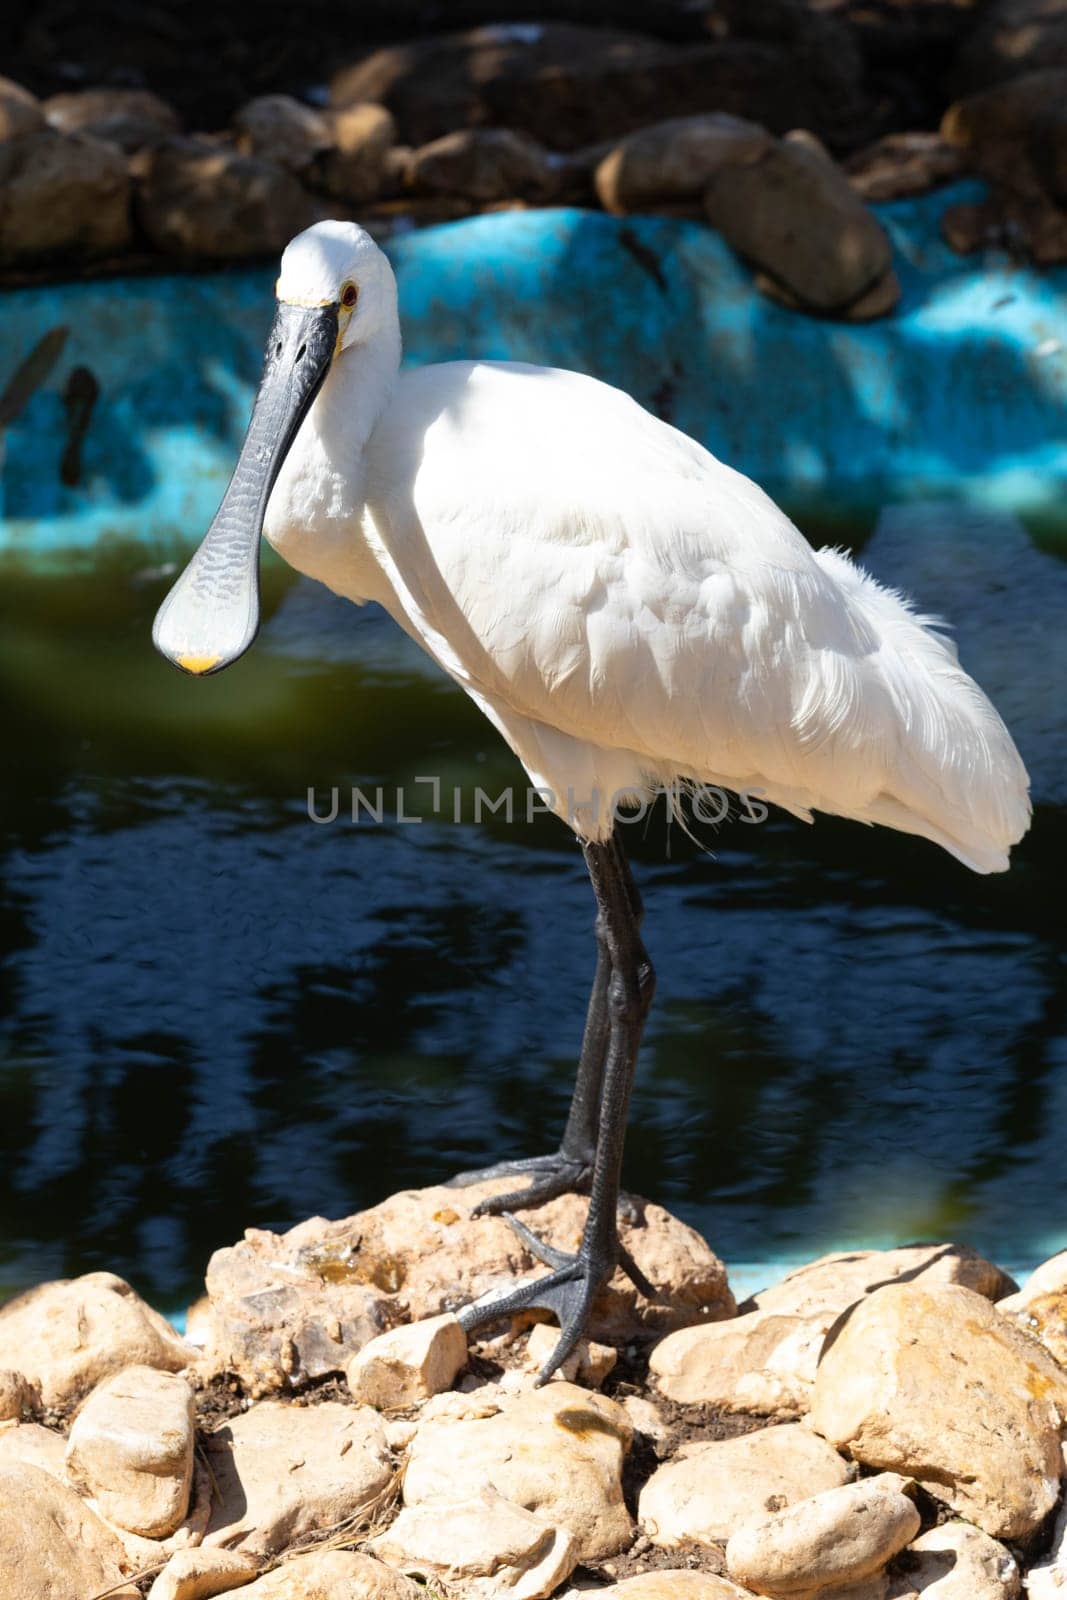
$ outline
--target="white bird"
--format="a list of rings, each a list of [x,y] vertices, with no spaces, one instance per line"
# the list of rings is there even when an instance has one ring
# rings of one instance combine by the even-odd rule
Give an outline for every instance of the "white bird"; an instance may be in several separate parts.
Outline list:
[[[352,222],[321,222],[295,238],[283,254],[262,382],[233,479],[204,542],[160,609],[153,634],[159,650],[190,673],[216,672],[244,653],[258,626],[258,551],[261,532],[291,565],[356,603],[376,600],[477,703],[581,842],[596,898],[598,959],[570,1117],[557,1153],[462,1175],[457,1182],[515,1173],[526,1187],[482,1203],[483,1212],[533,1205],[570,1189],[591,1193],[588,1221],[577,1255],[563,1256],[514,1223],[552,1272],[462,1317],[470,1329],[528,1304],[554,1310],[563,1331],[542,1379],[564,1361],[585,1329],[592,1299],[617,1265],[650,1295],[653,1291],[619,1243],[616,1217],[625,1126],[636,1055],[655,980],[639,934],[641,907],[614,824],[620,801],[692,783],[756,793],[808,822],[814,810],[925,836],[980,874],[1001,871],[1029,823],[1028,777],[1006,727],[935,624],[836,550],[815,550],[756,485],[611,386],[572,372],[513,363],[457,361],[402,372],[396,281],[383,252]]]

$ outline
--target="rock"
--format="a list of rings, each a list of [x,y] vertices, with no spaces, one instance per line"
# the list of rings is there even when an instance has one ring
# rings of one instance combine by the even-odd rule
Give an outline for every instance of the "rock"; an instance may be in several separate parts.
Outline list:
[[[673,44],[616,28],[548,21],[526,29],[486,26],[421,37],[380,49],[345,67],[331,82],[331,103],[340,106],[368,100],[386,105],[395,117],[403,140],[417,147],[462,127],[503,126],[529,134],[554,150],[568,150],[622,136],[662,120],[665,106],[679,116],[721,111],[747,116],[779,133],[798,126],[810,127],[834,139],[851,138],[864,122],[862,66],[848,33],[828,17],[813,19],[803,5],[779,2],[775,27],[764,28],[750,3],[715,8],[732,14],[720,37]],[[804,49],[808,71],[798,71],[797,49]]]
[[[206,1440],[206,1454],[218,1487],[204,1544],[239,1549],[258,1555],[277,1554],[298,1538],[364,1515],[376,1502],[391,1482],[392,1471],[381,1421],[371,1408],[328,1402],[305,1408],[266,1400],[217,1430]]]
[[[423,1422],[410,1448],[403,1484],[405,1506],[448,1505],[492,1490],[574,1536],[581,1562],[611,1556],[627,1546],[633,1530],[622,1496],[622,1463],[633,1436],[625,1412],[615,1403],[563,1381],[507,1398],[493,1415],[469,1420]]]
[[[900,1283],[881,1289],[857,1305],[828,1344],[818,1368],[811,1419],[814,1428],[867,1467],[898,1469],[915,1477],[930,1494],[999,1539],[1027,1539],[1058,1500],[1062,1465],[1059,1437],[1061,1416],[1067,1415],[1067,1379],[1046,1354],[978,1294],[958,1286]]]
[[[100,88],[54,95],[44,103],[43,110],[49,124],[63,134],[82,134],[117,145],[129,155],[143,148],[156,148],[180,132],[180,123],[174,109],[158,96],[146,90],[122,88]]]
[[[60,1433],[33,1423],[22,1423],[17,1426],[0,1430],[0,1468],[5,1469],[17,1465],[29,1465],[44,1471],[62,1483],[67,1483],[65,1464],[65,1440]]]
[[[241,1591],[241,1600],[425,1600],[426,1591],[403,1575],[361,1551],[334,1550],[290,1558]]]
[[[83,137],[69,138],[47,128],[0,145],[0,264],[14,265],[60,260],[69,267],[86,258],[122,251],[129,238],[129,183],[124,156],[113,145]]]
[[[498,1189],[501,1181],[462,1191],[441,1187],[398,1193],[369,1210],[336,1222],[314,1217],[284,1235],[249,1229],[239,1244],[216,1252],[208,1265],[207,1286],[212,1305],[213,1337],[203,1356],[205,1372],[233,1371],[250,1392],[259,1395],[343,1369],[368,1341],[389,1327],[453,1311],[484,1294],[498,1293],[516,1275],[543,1271],[503,1218],[470,1216],[477,1199]],[[657,1206],[647,1204],[641,1225],[622,1222],[621,1239],[662,1294],[656,1303],[643,1302],[627,1279],[617,1273],[595,1307],[591,1335],[627,1338],[642,1331],[730,1316],[735,1309],[723,1266],[698,1234]],[[549,1242],[570,1250],[577,1244],[587,1209],[587,1200],[570,1194],[539,1208],[530,1219]]]
[[[927,192],[958,177],[964,169],[960,153],[937,133],[924,131],[889,134],[850,156],[844,163],[844,170],[852,187],[866,203],[885,201]]]
[[[1020,1572],[1015,1559],[1003,1545],[966,1522],[949,1522],[924,1534],[909,1545],[897,1564],[899,1574],[891,1589],[891,1600],[911,1600],[912,1595],[927,1600],[1013,1600],[1020,1594]],[[1031,1588],[1032,1600],[1038,1600]]]
[[[1062,0],[993,0],[981,8],[977,23],[966,38],[951,72],[951,93],[962,95],[1026,74],[1042,67],[1067,67],[1067,4]]]
[[[859,299],[892,270],[892,252],[887,235],[834,163],[800,142],[777,142],[744,167],[725,166],[713,175],[704,194],[704,208],[709,221],[737,251],[780,281],[806,306],[827,313],[840,312]]]
[[[552,196],[557,181],[556,164],[542,145],[521,134],[505,129],[458,129],[414,150],[406,166],[406,183],[418,192],[460,195],[484,203],[520,198],[544,201]]]
[[[1067,1251],[1061,1251],[1038,1266],[1017,1292],[998,1301],[997,1310],[1003,1315],[1009,1316],[1029,1335],[1038,1339],[1061,1367],[1067,1368]]]
[[[0,77],[0,142],[18,138],[41,130],[45,124],[44,112],[36,98],[28,91],[8,78]]]
[[[450,1388],[467,1359],[467,1338],[455,1316],[447,1314],[393,1329],[374,1338],[355,1356],[346,1369],[348,1385],[355,1400],[380,1409],[400,1409]]]
[[[1067,1600],[1067,1500],[1060,1505],[1054,1524],[1051,1541],[1041,1563],[1030,1567],[1026,1575],[1025,1584],[1028,1600]]]
[[[638,1510],[640,1526],[660,1548],[675,1548],[691,1539],[706,1544],[727,1539],[745,1519],[781,1509],[811,1495],[847,1484],[851,1475],[846,1464],[832,1447],[800,1423],[765,1428],[730,1439],[685,1445],[676,1456],[657,1469],[641,1491]]]
[[[175,1533],[187,1514],[192,1483],[194,1454],[194,1415],[192,1391],[183,1377],[142,1366],[131,1366],[103,1381],[92,1392],[72,1425],[66,1456],[67,1473],[73,1485],[95,1500],[104,1517],[127,1530],[153,1540]]]
[[[652,1402],[640,1395],[632,1395],[624,1397],[620,1402],[635,1433],[657,1442],[665,1441],[669,1437],[670,1429],[660,1409]]]
[[[597,1600],[666,1600],[747,1600],[747,1592],[739,1589],[727,1579],[706,1572],[677,1569],[648,1572],[636,1575],[621,1582],[596,1589]],[[564,1596],[564,1600],[574,1600],[579,1591],[573,1590]]]
[[[25,1407],[31,1403],[32,1395],[29,1387],[21,1373],[6,1369],[0,1369],[0,1422],[15,1421],[19,1420]]]
[[[172,1534],[160,1539],[148,1538],[129,1530],[106,1516],[97,1500],[92,1499],[87,1502],[105,1524],[117,1537],[125,1552],[130,1567],[140,1572],[155,1570],[172,1555],[197,1548],[201,1543],[207,1528],[211,1512],[213,1485],[206,1469],[198,1459],[194,1466],[192,1486],[186,1515]]]
[[[384,107],[372,104],[354,104],[328,114],[332,146],[323,159],[320,173],[323,186],[330,193],[353,204],[366,203],[376,198],[388,182],[390,156],[396,143],[396,127],[393,117]]]
[[[803,1415],[809,1408],[817,1363],[825,1335],[840,1315],[861,1296],[902,1276],[937,1282],[961,1282],[992,1299],[1006,1292],[1012,1281],[977,1253],[952,1244],[833,1254],[809,1263],[753,1298],[754,1308],[731,1320],[669,1334],[652,1352],[650,1369],[663,1393],[673,1400],[688,1403],[708,1403],[730,1410],[786,1417]]]
[[[109,1600],[139,1600],[139,1589],[124,1581],[129,1575],[121,1545],[72,1489],[41,1470],[30,1465],[0,1466],[0,1600],[81,1600],[107,1592]]]
[[[171,1373],[185,1369],[195,1353],[160,1315],[150,1308],[124,1280],[104,1271],[73,1279],[50,1282],[30,1290],[0,1308],[0,1366],[15,1367],[35,1389],[46,1407],[63,1407],[111,1374],[135,1363]]]
[[[207,1548],[194,1548],[174,1553],[153,1583],[148,1593],[148,1600],[205,1600],[248,1584],[257,1576],[258,1562],[245,1552]]]
[[[251,100],[238,111],[234,119],[239,149],[245,154],[257,156],[299,175],[307,171],[322,152],[329,149],[333,141],[327,117],[287,94],[269,94]]]
[[[611,149],[595,169],[596,194],[605,209],[617,214],[646,209],[660,202],[699,199],[713,176],[724,166],[746,167],[774,144],[772,136],[760,125],[722,112],[672,119],[638,130]]]
[[[553,1382],[561,1378],[596,1389],[616,1366],[618,1357],[613,1347],[583,1339],[561,1367],[553,1375]],[[537,1374],[552,1356],[559,1338],[558,1328],[553,1324],[540,1323],[531,1328],[525,1354],[525,1362],[528,1369]]]
[[[155,153],[137,195],[136,211],[141,225],[156,250],[182,258],[224,261],[279,254],[292,236],[317,220],[316,205],[291,173],[264,159],[196,140],[174,141]]]
[[[779,1512],[751,1519],[733,1533],[726,1547],[727,1568],[733,1578],[758,1593],[780,1597],[809,1596],[813,1590],[836,1589],[870,1578],[918,1533],[921,1518],[913,1502],[904,1491],[907,1481],[893,1474],[884,1474],[810,1496]]]
[[[488,1490],[475,1499],[444,1504],[406,1506],[386,1532],[371,1541],[367,1549],[384,1561],[428,1582],[437,1577],[450,1584],[463,1583],[463,1594],[488,1600],[505,1593],[515,1600],[544,1600],[568,1577],[578,1562],[577,1544],[570,1532]]]

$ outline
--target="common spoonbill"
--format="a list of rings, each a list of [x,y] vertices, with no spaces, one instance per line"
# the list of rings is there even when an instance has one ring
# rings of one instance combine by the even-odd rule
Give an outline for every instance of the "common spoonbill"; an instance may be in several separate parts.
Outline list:
[[[655,981],[640,934],[641,904],[614,825],[613,798],[689,781],[755,792],[809,822],[813,809],[925,836],[980,873],[1001,871],[1029,823],[1028,777],[1006,727],[939,631],[837,551],[813,549],[761,489],[614,388],[573,372],[509,363],[458,361],[402,372],[396,282],[385,256],[358,225],[332,220],[299,234],[284,251],[261,384],[233,477],[204,540],[158,612],[153,637],[161,653],[191,674],[210,674],[232,663],[250,646],[258,626],[258,554],[261,532],[291,565],[355,602],[378,601],[480,707],[578,836],[595,893],[597,962],[571,1109],[558,1152],[458,1177],[514,1176],[523,1186],[481,1203],[480,1211],[510,1213],[570,1190],[589,1192],[588,1220],[576,1255],[553,1251],[515,1223],[550,1273],[461,1315],[468,1331],[531,1304],[556,1313],[562,1334],[541,1380],[562,1364],[583,1333],[594,1296],[617,1265],[648,1295],[653,1291],[618,1241],[617,1210],[625,1126],[638,1049]]]

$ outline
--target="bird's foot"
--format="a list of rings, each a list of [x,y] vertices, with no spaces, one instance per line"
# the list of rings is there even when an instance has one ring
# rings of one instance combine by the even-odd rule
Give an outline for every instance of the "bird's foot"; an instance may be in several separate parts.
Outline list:
[[[592,1172],[592,1160],[568,1155],[560,1150],[552,1155],[502,1161],[486,1168],[461,1173],[449,1180],[448,1187],[468,1187],[499,1178],[520,1178],[526,1180],[523,1187],[484,1198],[473,1209],[472,1216],[504,1215],[513,1211],[535,1207],[566,1193],[588,1194]]]
[[[567,1359],[587,1332],[594,1300],[618,1265],[645,1297],[656,1298],[655,1290],[616,1237],[613,1247],[600,1249],[584,1241],[575,1255],[546,1244],[514,1216],[506,1217],[516,1234],[536,1258],[553,1269],[547,1276],[521,1285],[497,1299],[468,1306],[457,1313],[458,1319],[468,1333],[527,1308],[543,1309],[555,1313],[561,1329],[561,1338],[537,1377],[537,1385],[542,1386]]]

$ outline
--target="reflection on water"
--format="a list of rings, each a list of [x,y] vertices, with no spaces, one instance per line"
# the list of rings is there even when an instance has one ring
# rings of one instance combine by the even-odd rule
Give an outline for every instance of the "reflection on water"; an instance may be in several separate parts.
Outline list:
[[[0,1067],[0,1288],[106,1265],[167,1306],[197,1291],[208,1252],[252,1224],[282,1224],[314,1211],[335,1215],[498,1156],[549,1149],[565,1112],[592,962],[591,903],[579,853],[557,821],[314,826],[304,808],[307,786],[398,784],[422,773],[491,792],[522,777],[488,725],[384,620],[272,573],[263,644],[227,676],[198,683],[178,676],[150,653],[147,629],[166,580],[119,565],[84,577],[9,581],[0,653],[12,705],[4,786],[3,1057]],[[694,1221],[730,1262],[801,1256],[826,1246],[952,1234],[1017,1263],[1064,1243],[1067,1102],[1057,869],[1065,816],[1046,806],[1008,877],[979,880],[924,843],[831,821],[723,827],[704,854],[660,818],[627,832],[648,905],[646,937],[661,978],[634,1105],[626,1180]]]

